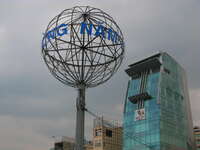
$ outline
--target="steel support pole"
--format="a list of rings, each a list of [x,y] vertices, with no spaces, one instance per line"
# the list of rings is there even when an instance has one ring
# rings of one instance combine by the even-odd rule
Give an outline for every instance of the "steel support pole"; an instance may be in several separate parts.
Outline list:
[[[75,142],[76,142],[75,146],[75,150],[84,150],[84,128],[85,112],[85,88],[81,88],[79,89],[78,90],[78,95],[76,103],[77,112],[76,117],[76,137]]]

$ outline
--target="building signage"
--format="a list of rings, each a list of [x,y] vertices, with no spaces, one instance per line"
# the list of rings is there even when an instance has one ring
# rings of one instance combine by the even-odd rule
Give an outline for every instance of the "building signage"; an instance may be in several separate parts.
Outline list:
[[[146,119],[145,118],[145,109],[144,108],[142,109],[135,110],[135,121],[142,120]]]
[[[79,33],[81,34],[85,34],[85,33],[90,36],[100,36],[105,39],[112,41],[114,43],[118,43],[116,42],[120,41],[120,37],[117,33],[116,31],[115,31],[111,28],[107,28],[101,24],[96,25],[92,24],[87,24],[89,23],[82,22],[81,25]],[[50,41],[51,39],[55,39],[57,37],[61,37],[70,33],[69,30],[71,29],[67,27],[70,25],[63,23],[54,28],[49,31],[47,31],[45,36],[44,37],[42,45],[42,46],[46,46],[46,43]],[[47,39],[47,41],[45,40],[44,39]]]

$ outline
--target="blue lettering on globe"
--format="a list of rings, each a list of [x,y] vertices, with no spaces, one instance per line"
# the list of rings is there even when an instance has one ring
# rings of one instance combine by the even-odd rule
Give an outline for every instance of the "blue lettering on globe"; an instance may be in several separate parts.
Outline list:
[[[110,28],[107,28],[100,24],[94,26],[93,24],[87,24],[84,22],[81,23],[80,34],[84,34],[87,33],[89,35],[100,36],[108,40],[110,40],[114,43],[117,43],[120,39],[117,33],[117,32]],[[44,38],[47,38],[49,42],[51,39],[55,39],[58,36],[62,37],[63,36],[68,34],[68,24],[65,24],[63,23],[49,31],[45,34]],[[46,46],[47,42],[47,41],[43,39],[42,45],[43,47]],[[95,31],[94,29],[95,27]]]

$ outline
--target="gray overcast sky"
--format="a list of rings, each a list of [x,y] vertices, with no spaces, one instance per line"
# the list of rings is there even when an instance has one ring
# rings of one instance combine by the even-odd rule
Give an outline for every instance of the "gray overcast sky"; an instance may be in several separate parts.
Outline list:
[[[121,120],[124,100],[128,77],[124,72],[127,65],[161,50],[167,51],[171,55],[185,68],[188,74],[189,87],[194,123],[200,126],[200,82],[199,78],[200,72],[200,62],[199,58],[200,54],[200,0],[108,0],[84,0],[80,1],[64,0],[11,0],[1,0],[0,3],[0,150],[46,150],[51,147],[53,140],[50,136],[62,136],[60,135],[74,136],[75,130],[75,101],[77,94],[75,89],[63,85],[51,76],[41,57],[41,47],[40,49],[42,35],[49,21],[64,9],[72,7],[76,5],[88,5],[99,8],[110,14],[115,20],[123,31],[126,44],[126,57],[120,69],[113,78],[103,85],[87,91],[87,101],[88,107],[94,111],[107,116],[110,118]],[[92,123],[92,117],[87,115],[86,130],[90,131]]]

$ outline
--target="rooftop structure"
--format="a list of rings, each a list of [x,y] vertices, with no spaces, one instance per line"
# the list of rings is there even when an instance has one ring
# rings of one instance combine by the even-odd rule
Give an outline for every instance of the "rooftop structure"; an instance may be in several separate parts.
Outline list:
[[[75,144],[75,139],[74,139],[70,137],[63,136],[61,137],[56,137],[55,139],[54,150],[74,150]]]
[[[93,137],[93,150],[122,150],[122,127],[120,123],[116,121],[106,120],[102,117],[101,118],[97,118],[94,120]]]

